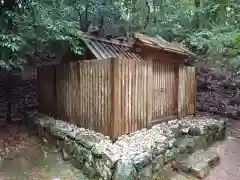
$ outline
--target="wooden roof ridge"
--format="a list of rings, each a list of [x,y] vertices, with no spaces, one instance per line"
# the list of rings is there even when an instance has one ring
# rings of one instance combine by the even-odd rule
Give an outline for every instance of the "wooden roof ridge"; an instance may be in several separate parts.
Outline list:
[[[113,44],[121,46],[130,47],[132,47],[132,43],[123,43],[117,42],[119,41],[115,39],[109,40],[105,38],[92,36],[88,35],[81,35],[81,37],[83,40],[87,40],[87,39],[100,41],[106,43]]]
[[[145,45],[154,48],[156,48],[165,51],[173,53],[195,56],[196,55],[189,50],[179,43],[175,43],[166,41],[166,40],[161,37],[155,37],[157,38],[152,37],[139,33],[135,33],[134,35],[135,39],[136,39],[142,42],[144,46]]]

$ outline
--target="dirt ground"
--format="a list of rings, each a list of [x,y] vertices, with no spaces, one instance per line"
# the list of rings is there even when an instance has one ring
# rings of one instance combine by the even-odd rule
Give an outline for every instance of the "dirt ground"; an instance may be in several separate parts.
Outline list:
[[[208,180],[240,180],[240,121],[234,120],[228,120],[227,123],[228,126],[227,131],[228,136],[225,141],[220,142],[211,147],[210,150],[219,154],[220,158],[221,158],[220,163],[218,166],[213,169],[212,168],[210,175],[205,179]]]
[[[35,134],[34,130],[30,131],[27,127],[10,126],[0,128],[0,180],[89,180],[78,170],[74,168],[68,163],[61,160],[61,154],[52,148],[47,148],[43,145],[41,140]],[[213,169],[212,169],[210,174],[205,180],[240,180],[240,121],[229,120],[227,121],[228,129],[228,136],[225,141],[220,142],[209,148],[220,155],[221,161],[219,165]]]
[[[57,150],[46,148],[41,141],[35,134],[34,132],[23,126],[20,128],[16,126],[8,126],[4,128],[0,128],[0,176],[0,180],[88,180],[82,173],[68,164],[68,163],[61,160],[61,154]]]

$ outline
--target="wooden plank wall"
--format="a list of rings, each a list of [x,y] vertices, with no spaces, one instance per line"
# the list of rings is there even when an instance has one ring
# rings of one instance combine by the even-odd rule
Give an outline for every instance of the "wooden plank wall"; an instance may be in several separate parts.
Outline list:
[[[173,63],[163,63],[160,61],[153,61],[153,98],[153,106],[152,110],[153,116],[153,123],[159,123],[163,120],[167,118],[172,118],[176,117],[177,113],[176,108],[177,110],[177,83],[176,79],[177,75],[176,72],[177,65]]]
[[[101,60],[95,60],[76,62],[71,62],[70,64],[62,65],[58,65],[56,68],[56,72],[57,106],[57,110],[59,118],[63,120],[66,120],[78,125],[78,126],[90,129],[103,133],[106,135],[111,135],[112,131],[112,126],[111,122],[112,116],[112,73],[112,59],[103,59]]]
[[[56,89],[55,84],[56,86],[55,79],[55,67],[53,66],[44,66],[38,69],[38,82],[37,86],[39,106],[39,111],[47,115],[55,117],[57,113],[56,110],[56,92],[55,94]]]
[[[189,67],[181,65],[180,64],[179,73],[179,85],[178,104],[178,114],[179,118],[189,115],[195,114],[196,108],[196,72],[195,67]]]
[[[94,60],[75,62],[63,65],[51,66],[44,66],[39,69],[38,74],[39,108],[40,112],[76,124],[81,127],[92,129],[112,137],[117,137],[123,134],[132,132],[144,128],[149,127],[153,120],[159,117],[170,116],[174,113],[174,107],[177,107],[179,117],[183,117],[189,114],[195,114],[196,79],[194,67],[185,67],[181,65],[178,74],[179,78],[179,82],[176,77],[176,67],[172,64],[164,64],[159,62],[155,65],[153,61],[144,61],[128,59],[107,58],[109,59]],[[177,98],[176,96],[178,88],[179,89]],[[177,83],[179,83],[179,88],[177,87]]]
[[[149,91],[148,76],[151,73],[152,69],[147,67],[152,65],[146,61],[135,60],[131,59],[115,59],[114,67],[115,75],[114,81],[115,87],[114,100],[115,112],[114,110],[115,115],[114,122],[114,137],[127,133],[133,132],[140,129],[148,127],[148,120],[149,116],[147,113],[149,112],[148,107],[149,104],[147,95]]]

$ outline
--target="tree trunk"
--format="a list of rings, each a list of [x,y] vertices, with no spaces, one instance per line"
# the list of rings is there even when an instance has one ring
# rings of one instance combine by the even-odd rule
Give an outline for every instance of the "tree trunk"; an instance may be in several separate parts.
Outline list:
[[[196,17],[195,23],[195,27],[196,29],[200,28],[200,24],[199,9],[201,4],[201,0],[194,0],[194,4],[197,11],[195,15]]]

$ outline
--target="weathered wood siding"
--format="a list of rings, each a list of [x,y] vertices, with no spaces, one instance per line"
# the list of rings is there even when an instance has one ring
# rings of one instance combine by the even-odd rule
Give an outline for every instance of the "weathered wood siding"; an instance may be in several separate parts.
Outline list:
[[[148,75],[152,69],[147,67],[152,64],[145,61],[126,59],[115,59],[114,66],[114,114],[115,112],[114,121],[114,132],[115,132],[114,136],[116,137],[122,134],[133,132],[140,129],[144,128],[148,126],[148,119],[149,117],[147,113],[149,113],[148,106],[149,105],[148,98],[148,93],[150,88],[148,82]]]
[[[179,82],[178,101],[178,117],[183,117],[189,115],[195,114],[196,106],[196,74],[195,67],[188,67],[181,65],[180,64],[179,71]]]
[[[176,117],[177,113],[177,70],[176,72],[177,65],[173,63],[163,63],[160,61],[153,61],[153,90],[152,88],[153,94],[152,107],[153,119],[153,123],[157,123],[160,122],[166,118],[172,118]]]
[[[73,62],[69,64],[63,65],[58,65],[56,68],[56,73],[57,105],[57,109],[58,115],[60,119],[67,120],[80,126],[86,128],[92,129],[107,135],[111,134],[112,128],[111,130],[112,108],[111,104],[112,98],[112,82],[111,59],[104,59],[100,60],[96,60],[79,62]]]
[[[154,123],[160,123],[164,118],[177,117],[181,117],[195,113],[195,82],[195,68],[187,67],[173,63],[164,63],[157,61],[148,60],[148,61],[128,59],[107,58],[107,59],[73,62],[64,65],[62,64],[55,66],[44,66],[39,69],[38,73],[39,109],[42,113],[56,117],[60,119],[74,123],[81,127],[95,130],[115,138],[123,134],[133,132],[140,129],[145,128]]]

